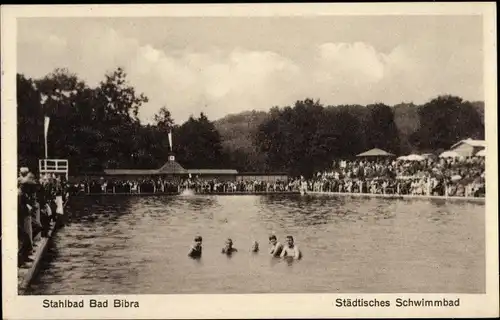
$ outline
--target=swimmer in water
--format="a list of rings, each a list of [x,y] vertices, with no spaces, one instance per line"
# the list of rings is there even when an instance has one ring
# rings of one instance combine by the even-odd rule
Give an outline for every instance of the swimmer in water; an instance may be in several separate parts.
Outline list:
[[[281,258],[286,257],[290,257],[294,259],[300,259],[302,256],[301,252],[298,247],[298,246],[294,244],[294,240],[292,236],[287,236],[286,239],[287,242],[285,246],[284,246],[280,256]]]
[[[269,237],[269,241],[272,246],[269,253],[273,256],[275,257],[279,257],[282,251],[283,247],[283,245],[277,241],[277,237],[274,235],[272,235]]]
[[[255,242],[253,243],[251,248],[251,252],[256,253],[259,251],[259,243],[257,241],[253,241]]]
[[[225,243],[225,247],[222,249],[222,253],[227,255],[231,255],[233,252],[237,252],[237,249],[235,248],[233,248],[233,243],[232,239],[228,238]]]
[[[189,257],[194,258],[200,258],[202,254],[202,237],[200,236],[196,236],[194,240],[194,244],[192,245],[188,254]]]

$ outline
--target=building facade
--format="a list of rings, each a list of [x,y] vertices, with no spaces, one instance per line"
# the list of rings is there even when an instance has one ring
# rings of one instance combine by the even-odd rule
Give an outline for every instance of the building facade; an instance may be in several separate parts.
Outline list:
[[[458,154],[463,157],[471,157],[473,156],[480,151],[484,149],[485,149],[486,144],[484,140],[476,140],[472,139],[468,139],[462,140],[454,144],[450,149],[450,151],[456,152]]]
[[[271,182],[273,183],[277,181],[288,181],[289,177],[286,173],[278,172],[263,173],[249,172],[245,172],[243,173],[239,173],[236,177],[236,181],[258,181]]]

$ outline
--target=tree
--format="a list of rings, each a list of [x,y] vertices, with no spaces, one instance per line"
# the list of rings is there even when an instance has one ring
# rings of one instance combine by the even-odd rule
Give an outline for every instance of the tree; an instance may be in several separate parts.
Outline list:
[[[140,124],[137,118],[138,109],[147,99],[143,94],[136,95],[134,89],[127,84],[125,72],[119,67],[115,72],[107,75],[97,88],[90,88],[74,74],[65,69],[58,69],[44,77],[35,81],[29,80],[18,74],[18,101],[20,122],[18,128],[21,140],[19,144],[21,158],[31,157],[30,163],[43,156],[43,119],[45,114],[50,117],[50,123],[48,135],[49,158],[64,158],[70,160],[70,174],[84,170],[99,170],[106,167],[128,167],[133,164],[132,157],[140,142],[137,135],[140,131]],[[28,130],[32,130],[42,137],[36,137]],[[31,134],[33,138],[25,138]],[[27,139],[32,143],[26,143]]]
[[[227,161],[222,151],[222,145],[219,133],[213,124],[202,112],[197,120],[191,116],[186,122],[176,129],[174,129],[174,133],[178,142],[174,150],[177,154],[180,162],[184,165],[191,168],[221,168],[227,166]]]
[[[97,114],[100,118],[99,122],[100,130],[103,134],[104,139],[98,143],[97,150],[100,155],[106,154],[106,158],[102,157],[104,167],[109,168],[116,168],[122,165],[128,165],[139,141],[134,132],[137,132],[137,127],[140,123],[137,117],[139,108],[143,104],[148,102],[148,98],[143,94],[136,94],[135,89],[128,84],[125,71],[121,68],[117,68],[116,70],[105,75],[105,78],[96,89],[96,108]]]
[[[317,140],[323,138],[318,134],[320,125],[324,119],[324,109],[320,102],[308,98],[302,101],[297,101],[293,110],[289,135],[290,139],[288,142],[290,153],[290,158],[288,171],[294,175],[302,175],[309,176],[313,175],[318,166],[324,161],[325,156],[329,151],[327,146],[326,149],[322,140]]]
[[[93,162],[90,156],[83,150],[87,145],[92,143],[92,135],[96,134],[92,129],[94,117],[92,108],[94,100],[94,96],[92,90],[87,87],[85,83],[74,74],[65,69],[55,69],[54,71],[41,79],[35,81],[36,87],[40,94],[42,110],[43,115],[50,117],[50,122],[48,134],[48,154],[49,158],[69,159],[71,173],[76,172],[80,167],[85,166],[84,161]]]
[[[330,126],[329,131],[330,136],[335,137],[335,143],[330,145],[330,151],[331,155],[329,161],[329,165],[333,159],[340,159],[351,158],[366,149],[366,124],[369,113],[365,107],[354,105],[342,105],[344,106],[330,107],[326,110],[326,119],[329,119]]]
[[[322,155],[325,151],[324,146],[316,141],[318,138],[318,125],[323,117],[323,107],[319,101],[314,101],[310,98],[305,100],[296,102],[293,108],[287,107],[281,109],[277,108],[273,108],[269,119],[260,125],[256,137],[256,143],[259,147],[260,151],[266,154],[266,164],[269,169],[279,171],[285,171],[295,175],[311,175],[314,170],[314,163],[324,161]]]
[[[400,142],[399,137],[399,132],[394,120],[394,115],[392,110],[389,106],[382,104],[374,104],[366,106],[370,112],[370,116],[368,124],[367,146],[368,149],[373,148],[378,148],[395,153],[399,153]]]
[[[413,134],[419,129],[420,125],[420,121],[418,113],[420,107],[412,103],[401,103],[393,107],[394,119],[399,132],[400,138],[400,153],[404,154],[408,154],[417,152],[417,147],[411,143],[410,139]]]
[[[473,105],[469,102],[465,102],[459,97],[448,95],[436,97],[419,109],[420,127],[411,137],[412,142],[417,145],[421,151],[441,149],[446,149],[458,141],[468,138],[484,139],[484,126],[480,116]]]
[[[44,115],[41,104],[41,99],[40,94],[36,88],[33,80],[22,75],[18,74],[17,79],[17,138],[18,162],[20,166],[26,166],[35,171],[38,166],[38,159],[43,158],[44,152],[44,137],[43,130]]]
[[[165,132],[169,132],[172,127],[174,126],[174,122],[171,115],[170,111],[164,106],[162,107],[161,107],[157,114],[155,114],[154,118],[155,124],[157,127]]]
[[[105,75],[105,80],[100,82],[100,86],[96,89],[103,113],[104,118],[108,120],[121,120],[128,122],[138,121],[138,110],[141,105],[148,102],[148,98],[143,93],[137,95],[134,88],[128,84],[127,75],[123,68],[119,67],[116,70]]]

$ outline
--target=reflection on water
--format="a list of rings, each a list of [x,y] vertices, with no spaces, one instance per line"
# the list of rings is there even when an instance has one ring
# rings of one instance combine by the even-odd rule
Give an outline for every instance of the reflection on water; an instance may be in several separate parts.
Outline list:
[[[485,289],[484,204],[415,199],[410,200],[371,198],[300,195],[242,196],[196,196],[186,197],[165,196],[147,197],[98,197],[76,198],[71,200],[69,224],[57,234],[40,274],[33,285],[31,294],[130,294],[311,292],[408,293],[444,292],[451,293],[483,293]],[[287,235],[293,235],[303,254],[302,260],[297,261],[270,257],[267,252],[269,234],[276,234],[282,243]],[[201,259],[188,259],[187,253],[195,235],[203,236],[203,255]],[[229,257],[220,252],[227,238],[232,238],[238,252]],[[260,245],[260,251],[252,254],[251,247],[256,239]]]

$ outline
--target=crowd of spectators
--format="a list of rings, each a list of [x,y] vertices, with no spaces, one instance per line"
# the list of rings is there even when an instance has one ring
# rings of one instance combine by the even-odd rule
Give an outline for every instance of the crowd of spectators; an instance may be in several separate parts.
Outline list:
[[[103,179],[84,181],[73,186],[75,192],[80,192],[88,194],[121,193],[164,193],[177,194],[186,189],[190,189],[197,193],[259,193],[311,191],[324,192],[410,195],[435,196],[484,197],[485,193],[485,163],[483,157],[470,157],[468,158],[428,158],[424,160],[414,161],[390,159],[343,161],[336,161],[330,170],[318,173],[312,178],[306,180],[302,177],[294,179],[270,181],[251,180],[223,181],[215,179],[201,179],[195,176],[191,179],[175,180],[160,178],[120,180]]]
[[[38,179],[28,168],[24,167],[20,169],[18,180],[18,264],[22,265],[26,262],[31,262],[30,256],[41,238],[48,236],[49,231],[58,221],[62,221],[63,213],[63,204],[67,198],[65,177],[51,174],[42,176]]]
[[[108,180],[103,178],[98,180],[85,181],[72,185],[72,191],[76,193],[80,192],[88,194],[104,194],[108,193],[120,194],[125,193],[129,194],[152,193],[163,193],[176,194],[181,192],[186,189],[190,189],[197,193],[248,193],[271,192],[297,192],[299,188],[298,180],[292,180],[284,181],[280,180],[272,181],[247,180],[233,181],[223,181],[215,179],[201,179],[197,178],[180,180],[175,180],[159,178],[154,179],[118,180]]]
[[[206,180],[190,181],[184,182],[183,187],[187,186],[192,189],[197,193],[252,193],[267,192],[265,193],[274,192],[290,192],[298,190],[298,185],[295,180],[287,181],[283,181],[279,180],[273,181],[246,180],[232,181],[218,181],[214,179]]]
[[[383,194],[450,196],[465,197],[485,197],[485,157],[470,157],[468,158],[429,158],[418,161],[387,159],[370,160],[340,161],[336,162],[330,170],[323,172],[317,173],[316,177],[308,182],[309,191],[337,192]]]

